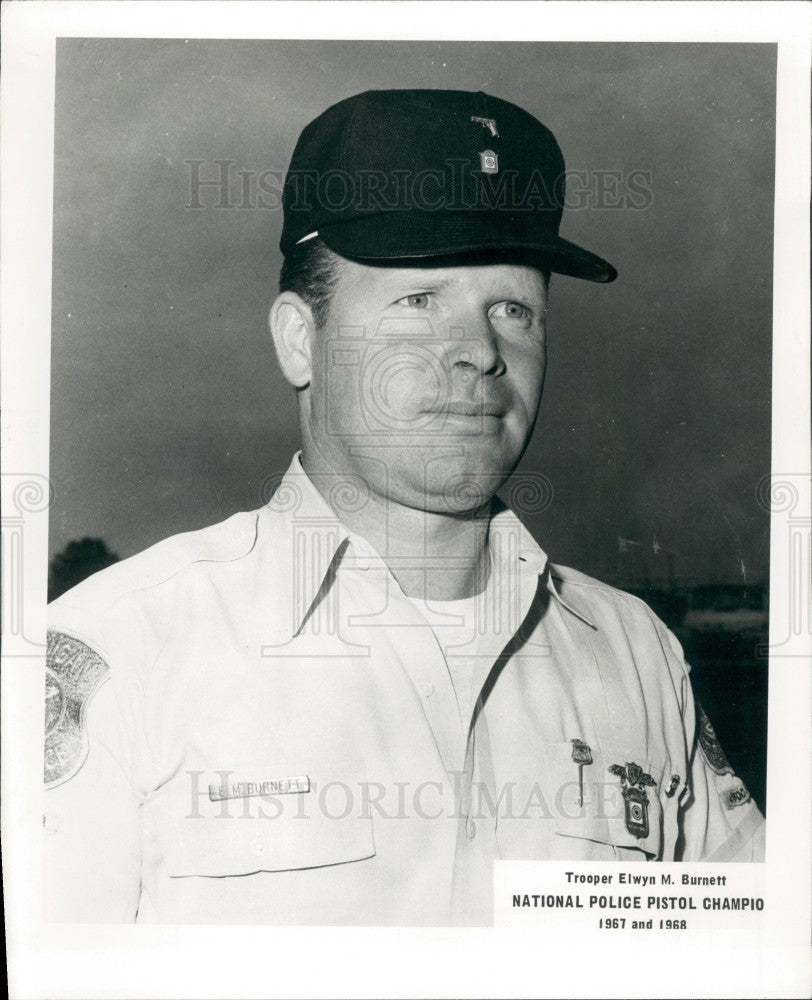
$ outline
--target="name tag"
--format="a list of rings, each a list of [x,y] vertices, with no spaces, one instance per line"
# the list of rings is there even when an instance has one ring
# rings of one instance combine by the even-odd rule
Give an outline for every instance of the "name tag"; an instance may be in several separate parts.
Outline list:
[[[209,795],[210,801],[221,801],[229,799],[263,795],[273,795],[297,793],[306,793],[310,791],[310,780],[308,775],[301,776],[214,785],[209,785]]]

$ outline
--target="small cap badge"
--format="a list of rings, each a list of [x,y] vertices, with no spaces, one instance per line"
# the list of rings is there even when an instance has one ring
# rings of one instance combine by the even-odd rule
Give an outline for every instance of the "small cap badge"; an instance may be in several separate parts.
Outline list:
[[[486,150],[479,153],[480,161],[480,168],[482,172],[489,174],[494,174],[498,172],[498,156],[493,150]]]

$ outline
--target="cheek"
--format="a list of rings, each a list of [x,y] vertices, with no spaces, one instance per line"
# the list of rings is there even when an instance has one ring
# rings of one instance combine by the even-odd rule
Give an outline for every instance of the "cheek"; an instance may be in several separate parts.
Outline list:
[[[546,368],[546,347],[536,345],[532,349],[516,351],[507,361],[513,392],[520,409],[525,413],[527,419],[532,422],[535,417],[541,397]]]
[[[385,431],[410,432],[418,430],[432,418],[422,411],[442,402],[449,394],[449,376],[435,350],[425,343],[380,343],[341,338],[325,343],[313,365],[312,398],[317,402],[314,416],[327,433],[354,435]]]
[[[441,401],[448,393],[448,374],[436,353],[428,344],[402,343],[367,346],[359,373],[359,387],[370,421],[384,428],[394,428],[419,421],[423,410]]]
[[[311,401],[313,422],[323,434],[361,433],[360,399],[358,389],[358,378],[360,351],[358,342],[354,343],[342,337],[324,337],[318,344],[312,356]]]

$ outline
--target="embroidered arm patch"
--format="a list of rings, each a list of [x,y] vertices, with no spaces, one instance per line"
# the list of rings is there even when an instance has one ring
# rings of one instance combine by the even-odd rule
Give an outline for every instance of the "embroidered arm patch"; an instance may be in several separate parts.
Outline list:
[[[46,788],[54,787],[68,780],[78,772],[86,760],[89,748],[85,724],[86,707],[95,691],[109,675],[109,667],[99,655],[83,642],[62,632],[49,630],[47,638],[45,697],[45,731],[44,776]]]
[[[697,739],[702,752],[710,768],[719,776],[731,776],[733,781],[726,783],[726,787],[719,790],[720,798],[724,807],[729,810],[746,803],[751,799],[750,793],[742,781],[735,774],[721,746],[711,723],[699,702],[697,700]]]
[[[712,725],[700,703],[696,701],[697,713],[697,738],[702,751],[709,765],[717,775],[728,775],[734,773],[719,742]]]

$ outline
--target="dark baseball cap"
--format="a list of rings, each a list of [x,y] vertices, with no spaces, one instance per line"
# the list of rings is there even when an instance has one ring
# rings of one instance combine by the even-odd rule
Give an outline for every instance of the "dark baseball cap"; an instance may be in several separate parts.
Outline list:
[[[594,281],[611,282],[618,274],[606,260],[558,236],[565,196],[565,163],[553,133],[532,115],[516,105],[484,93],[447,90],[380,90],[361,93],[332,105],[305,128],[297,142],[283,188],[284,222],[280,245],[283,255],[315,235],[339,255],[369,263],[519,250],[552,271]]]

